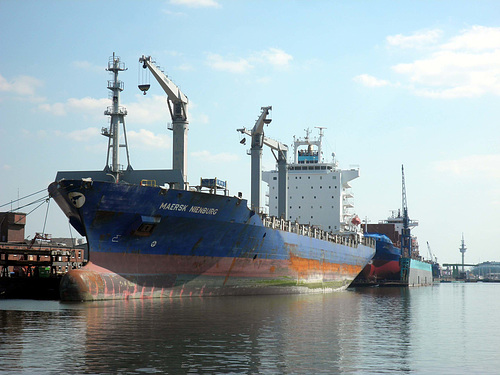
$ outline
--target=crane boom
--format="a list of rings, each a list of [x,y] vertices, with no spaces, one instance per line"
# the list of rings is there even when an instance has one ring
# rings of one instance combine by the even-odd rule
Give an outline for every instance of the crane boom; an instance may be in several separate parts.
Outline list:
[[[265,137],[263,132],[264,124],[268,124],[272,121],[267,117],[272,107],[268,106],[266,107],[261,107],[261,113],[254,126],[251,131],[244,128],[236,130],[244,134],[250,136],[252,140],[251,147],[251,208],[257,212],[261,211],[260,210],[261,182],[261,166],[262,152],[263,144],[274,150],[278,150],[278,211],[281,217],[287,218],[287,193],[288,181],[287,157],[288,147],[281,143],[272,139]]]
[[[151,57],[143,55],[138,61],[143,64],[143,69],[149,69],[164,91],[167,95],[167,102],[172,120],[173,140],[173,170],[180,170],[184,181],[184,186],[175,185],[175,188],[187,189],[187,147],[188,117],[188,98],[182,92],[161,70],[153,61]],[[144,89],[140,85],[141,90],[146,91],[149,87]]]
[[[263,145],[265,145],[276,151],[288,151],[288,146],[280,142],[264,136],[262,140]],[[240,128],[242,129],[236,129],[243,134],[250,136],[252,136],[252,132],[249,130],[245,128]]]
[[[263,130],[264,124],[269,124],[272,120],[267,118],[268,114],[269,116],[269,111],[272,110],[272,106],[267,106],[269,107],[261,107],[262,112],[258,119],[257,120],[252,130],[252,134],[254,135],[258,135],[263,134]]]
[[[144,69],[148,68],[168,96],[170,100],[174,101],[178,100],[186,104],[188,103],[188,99],[174,83],[164,74],[158,66],[157,67],[150,56],[143,56],[139,60],[143,65]]]

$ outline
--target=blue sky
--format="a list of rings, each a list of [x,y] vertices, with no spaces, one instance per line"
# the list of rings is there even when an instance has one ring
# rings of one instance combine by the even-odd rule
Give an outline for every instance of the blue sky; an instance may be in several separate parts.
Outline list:
[[[414,233],[418,236],[421,254],[427,255],[427,241],[440,262],[458,262],[461,237],[464,232],[468,262],[500,260],[497,230],[500,223],[500,137],[498,133],[500,118],[500,1],[269,1],[181,0],[163,1],[2,1],[0,8],[0,205],[46,188],[59,170],[100,170],[105,166],[107,140],[99,133],[109,119],[102,114],[109,104],[106,66],[114,51],[129,68],[119,76],[126,86],[120,98],[128,111],[126,122],[131,161],[134,169],[171,168],[171,133],[165,129],[169,119],[164,94],[152,77],[149,95],[143,96],[137,88],[140,76],[139,56],[150,54],[190,99],[188,174],[190,183],[196,185],[201,177],[216,177],[228,180],[231,195],[241,191],[249,199],[250,159],[235,129],[253,126],[262,106],[273,105],[272,121],[265,134],[291,146],[294,135],[303,136],[305,128],[325,127],[326,156],[335,151],[341,167],[360,166],[361,177],[352,182],[356,214],[374,223],[388,217],[391,211],[401,207],[401,164],[405,167],[407,197],[410,217],[420,222]],[[56,236],[70,236],[67,221],[53,202],[50,206],[45,231]],[[47,204],[28,216],[26,235],[43,230]],[[274,168],[274,160],[269,151],[264,153],[264,168]]]

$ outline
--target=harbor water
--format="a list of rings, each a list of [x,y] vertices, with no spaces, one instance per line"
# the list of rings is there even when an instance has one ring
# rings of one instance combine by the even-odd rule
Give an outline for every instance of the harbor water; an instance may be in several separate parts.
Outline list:
[[[417,288],[358,288],[330,294],[201,298],[112,301],[85,303],[63,303],[58,301],[0,300],[0,373],[24,373],[57,374],[63,373],[120,374],[343,374],[473,374],[500,373],[500,318],[500,283],[451,283]]]

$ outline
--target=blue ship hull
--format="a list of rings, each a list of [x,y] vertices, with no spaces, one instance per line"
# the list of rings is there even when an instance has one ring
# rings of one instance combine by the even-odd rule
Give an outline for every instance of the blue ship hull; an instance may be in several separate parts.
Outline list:
[[[396,285],[400,286],[404,285],[411,286],[430,285],[433,279],[432,268],[432,264],[415,259],[407,259],[409,273],[408,278],[408,282],[402,282],[401,267],[402,258],[401,257],[401,249],[394,246],[391,240],[385,234],[371,233],[365,233],[365,237],[376,240],[376,252],[371,261],[364,268],[354,281],[352,285]]]
[[[311,227],[260,216],[247,208],[247,201],[234,197],[182,190],[94,181],[63,180],[49,185],[49,193],[68,217],[73,227],[86,238],[89,246],[89,264],[81,269],[68,272],[61,282],[61,299],[66,300],[90,300],[193,295],[224,295],[319,292],[346,288],[374,255],[374,241],[353,235],[342,237],[315,230]]]

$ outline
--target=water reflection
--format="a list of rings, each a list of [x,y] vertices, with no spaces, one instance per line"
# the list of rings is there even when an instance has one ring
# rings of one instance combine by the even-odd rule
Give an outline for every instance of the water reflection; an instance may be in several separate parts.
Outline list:
[[[359,321],[361,326],[362,341],[368,344],[361,348],[360,358],[364,362],[362,368],[373,370],[382,368],[389,373],[407,373],[411,371],[410,362],[412,346],[412,322],[411,295],[413,291],[407,288],[393,287],[395,288],[364,288],[357,292],[363,294],[361,307],[362,317]],[[369,362],[365,362],[364,358],[369,358]],[[371,352],[364,352],[366,347]],[[373,359],[376,353],[376,360]]]
[[[83,312],[59,309],[57,301],[2,301],[0,308],[0,341],[1,365],[0,372],[22,371],[24,373],[31,373],[42,369],[44,373],[60,373],[69,362],[71,369],[80,362],[85,342],[85,326],[83,316]]]
[[[115,301],[71,304],[54,301],[0,301],[0,372],[47,373],[112,373],[219,374],[228,373],[251,374],[370,374],[417,372],[421,374],[496,373],[500,365],[496,351],[500,344],[500,323],[494,312],[500,310],[500,285],[450,285],[412,289],[384,288],[361,289],[323,295],[234,297]]]
[[[352,368],[357,360],[357,353],[352,348],[352,319],[358,310],[359,299],[349,292],[340,294],[301,296],[272,296],[176,299],[160,301],[126,301],[101,304],[100,308],[90,308],[87,313],[87,329],[85,353],[88,369],[92,372],[120,371],[150,371],[166,373],[249,373],[323,373],[342,372],[344,368]]]

